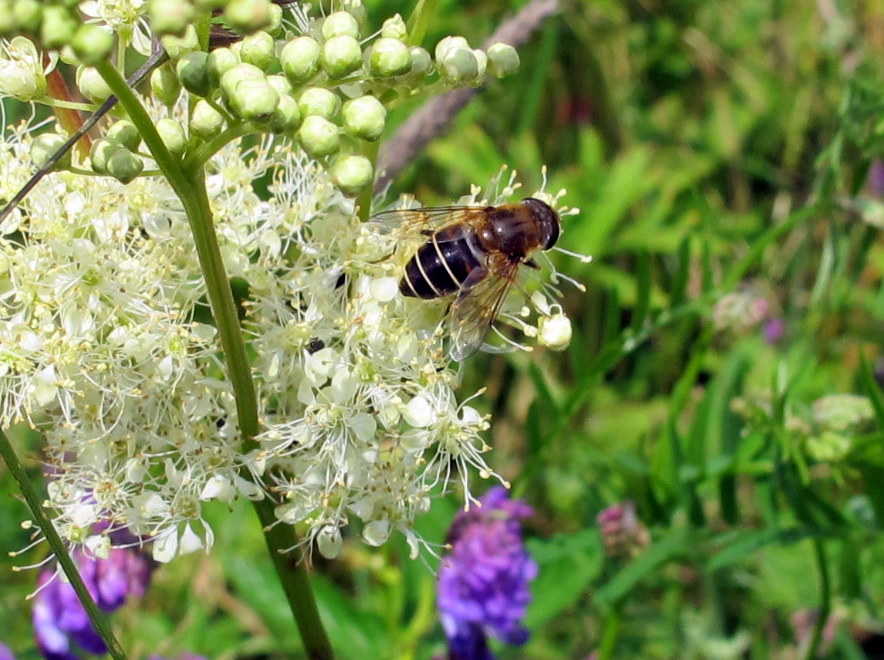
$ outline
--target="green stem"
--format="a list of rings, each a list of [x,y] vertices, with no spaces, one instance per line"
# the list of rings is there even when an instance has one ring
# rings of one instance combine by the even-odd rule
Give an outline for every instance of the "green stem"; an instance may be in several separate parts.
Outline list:
[[[367,221],[370,215],[374,189],[374,185],[367,185],[359,195],[356,202],[358,215],[361,222]],[[376,171],[377,159],[379,148],[378,142],[371,142],[363,144],[362,155],[366,157],[371,162],[373,170]]]
[[[621,607],[620,604],[615,604],[612,612],[606,616],[598,650],[599,660],[610,660],[613,656],[622,623]]]
[[[232,126],[205,143],[191,154],[187,156],[184,162],[184,168],[191,170],[202,168],[206,162],[227,144],[233,140],[256,131],[255,126],[248,122],[243,122]]]
[[[117,660],[124,660],[126,656],[114,635],[106,615],[98,608],[83,582],[77,569],[54,526],[44,512],[39,496],[33,487],[6,434],[0,428],[0,454],[18,485],[32,514],[43,533],[52,551],[84,608],[93,626],[107,646],[110,654]]]
[[[228,374],[235,396],[240,431],[244,440],[242,450],[246,452],[258,448],[254,438],[260,430],[257,402],[251,371],[233,296],[214,229],[214,225],[202,169],[196,172],[188,171],[186,175],[188,184],[186,196],[179,193],[189,220],[215,323],[218,330]]]
[[[823,543],[819,538],[812,541],[821,584],[820,605],[810,644],[805,655],[805,660],[812,660],[817,657],[817,652],[822,640],[822,636],[830,614],[831,589],[830,580]]]
[[[258,447],[254,439],[260,430],[256,395],[245,345],[229,280],[225,272],[204,180],[203,160],[196,158],[183,163],[169,153],[159,136],[151,119],[124,79],[108,64],[101,64],[98,69],[140,132],[154,159],[182,202],[191,228],[215,323],[218,330],[228,374],[235,397],[239,429],[243,438],[243,453]],[[275,505],[269,498],[253,503],[263,527],[266,543],[303,640],[310,660],[332,660],[333,653],[319,616],[305,566],[295,558],[285,557],[283,550],[297,545],[298,541],[291,527],[279,524],[274,513]],[[230,140],[233,131],[246,129],[239,126],[225,133],[225,143]],[[250,479],[248,472],[243,468],[243,476]],[[206,151],[205,158],[210,157],[214,151]]]
[[[180,161],[169,152],[161,138],[151,118],[123,77],[108,61],[98,63],[95,67],[108,85],[120,104],[128,113],[132,122],[138,129],[144,141],[157,164],[179,196],[186,191],[183,173]]]
[[[293,547],[298,541],[291,527],[279,523],[274,513],[274,504],[267,498],[253,503],[264,528],[265,541],[299,630],[309,660],[331,660],[334,656],[330,643],[321,621],[304,562],[283,553],[283,549]]]

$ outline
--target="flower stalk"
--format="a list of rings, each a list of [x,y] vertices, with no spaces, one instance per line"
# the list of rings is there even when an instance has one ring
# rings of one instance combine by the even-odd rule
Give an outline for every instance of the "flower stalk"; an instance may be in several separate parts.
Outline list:
[[[216,327],[219,333],[229,378],[235,394],[239,428],[243,440],[242,451],[246,452],[257,447],[254,437],[259,433],[257,401],[237,312],[215,232],[212,214],[203,176],[202,162],[199,158],[187,168],[168,151],[147,112],[121,76],[108,62],[97,67],[139,131],[159,166],[181,200],[190,224]],[[262,499],[253,502],[265,535],[268,549],[310,658],[316,660],[328,660],[334,657],[327,636],[320,620],[304,563],[285,555],[285,549],[298,545],[293,532],[275,524],[274,505],[269,499]],[[244,468],[240,475],[247,479],[252,478]]]
[[[76,566],[52,523],[44,512],[40,499],[16,453],[6,433],[0,428],[0,454],[18,485],[33,516],[52,550],[54,555],[83,606],[93,626],[105,643],[111,656],[116,660],[124,660],[126,656],[114,635],[106,615],[99,609],[83,581]]]

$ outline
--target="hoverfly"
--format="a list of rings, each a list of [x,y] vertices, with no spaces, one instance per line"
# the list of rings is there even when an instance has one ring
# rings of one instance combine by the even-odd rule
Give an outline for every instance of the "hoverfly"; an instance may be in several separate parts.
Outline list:
[[[528,198],[518,203],[481,207],[458,206],[386,211],[374,216],[368,224],[375,232],[393,235],[398,240],[420,237],[423,241],[407,262],[398,287],[403,295],[425,299],[433,299],[458,294],[451,307],[451,358],[461,362],[478,350],[483,343],[522,265],[540,268],[530,257],[536,250],[550,250],[560,235],[560,217],[550,206],[536,198]]]

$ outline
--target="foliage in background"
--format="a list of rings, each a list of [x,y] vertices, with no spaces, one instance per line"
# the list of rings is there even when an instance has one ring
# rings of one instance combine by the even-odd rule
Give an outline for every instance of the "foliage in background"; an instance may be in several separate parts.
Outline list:
[[[561,258],[556,265],[588,286],[588,294],[568,294],[576,334],[570,352],[475,357],[466,368],[464,390],[488,386],[483,402],[494,415],[492,464],[534,508],[529,547],[540,568],[527,621],[533,637],[525,649],[499,651],[500,658],[668,658],[809,657],[813,650],[830,657],[861,658],[860,646],[884,629],[884,546],[880,532],[884,519],[884,396],[880,388],[884,187],[874,175],[884,155],[884,40],[872,6],[737,0],[731,3],[570,2],[523,53],[520,77],[491,85],[392,187],[431,204],[467,193],[470,182],[486,181],[504,161],[529,179],[548,165],[551,189],[566,187],[581,215],[567,221],[562,245],[596,256],[592,265]],[[135,637],[135,651],[193,650],[215,658],[292,657],[298,643],[270,567],[252,559],[262,553],[260,534],[248,511],[236,509],[242,525],[222,524],[212,557],[192,556],[162,572],[145,602],[115,620]],[[319,565],[318,600],[341,657],[429,658],[442,649],[442,634],[433,612],[433,575],[402,548],[373,553],[348,543],[339,561]],[[499,1],[470,6],[441,0],[427,42],[462,33],[475,45],[515,6]],[[629,499],[649,537],[623,553],[610,553],[595,516]],[[5,560],[0,616],[11,623],[6,642],[27,649],[30,633],[23,596],[32,588],[28,572],[6,579],[13,560]],[[21,504],[4,497],[0,509],[0,548],[25,546]],[[438,500],[419,531],[440,543],[458,503]],[[368,8],[380,18],[411,7],[391,0]],[[405,107],[390,122],[406,118]]]

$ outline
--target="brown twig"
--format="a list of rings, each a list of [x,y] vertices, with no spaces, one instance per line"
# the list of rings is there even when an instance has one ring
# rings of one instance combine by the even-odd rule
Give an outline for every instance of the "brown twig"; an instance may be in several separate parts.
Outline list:
[[[481,88],[454,89],[429,101],[399,127],[395,133],[381,148],[378,160],[379,176],[375,185],[375,190],[382,190],[423,150],[430,141],[443,134],[460,111],[468,104]],[[517,48],[526,42],[545,20],[558,9],[559,0],[533,0],[502,26],[485,41],[486,48],[495,43],[502,42]]]

